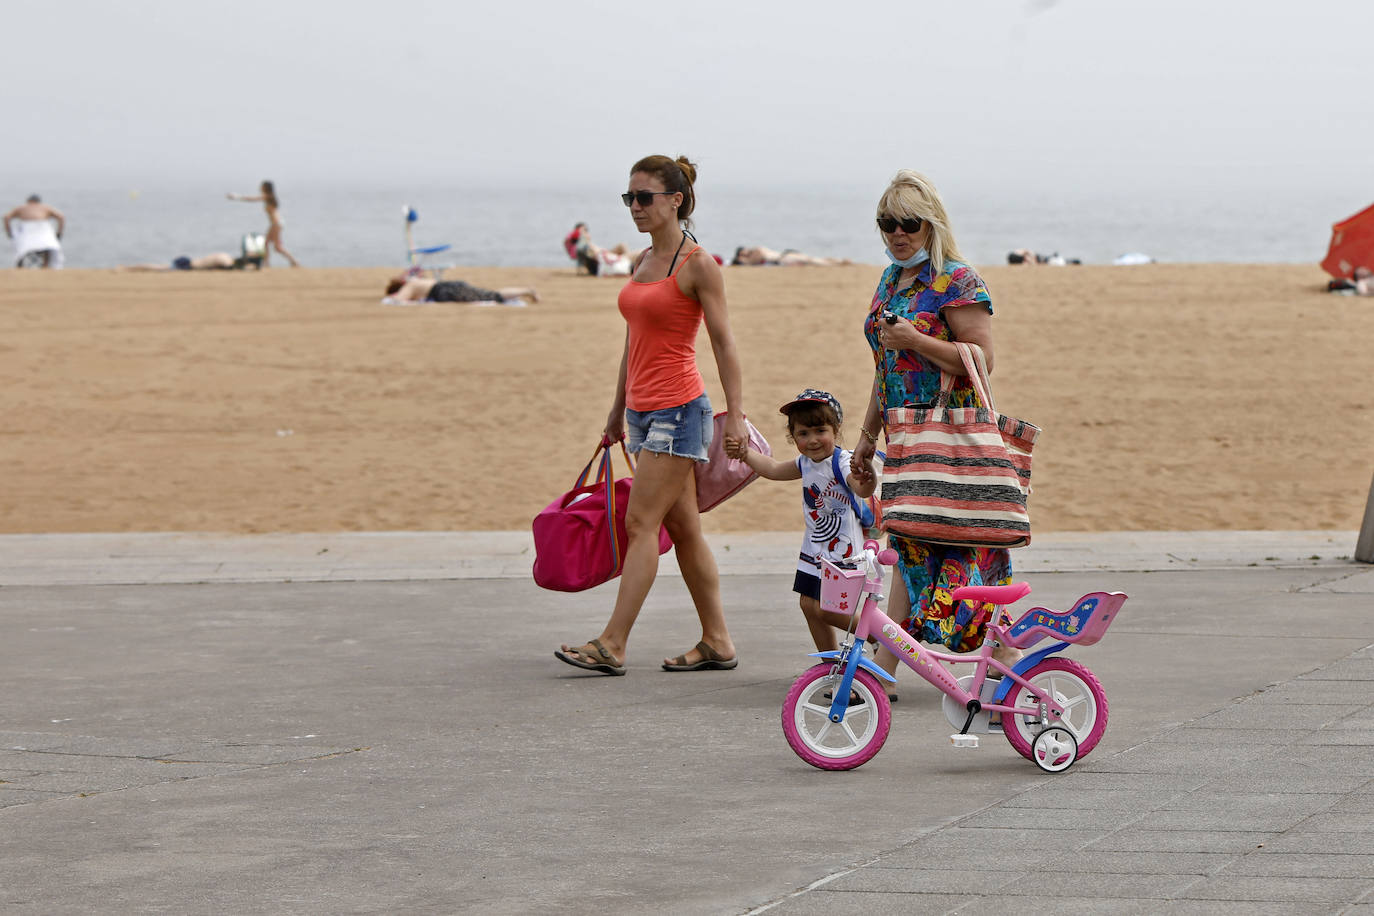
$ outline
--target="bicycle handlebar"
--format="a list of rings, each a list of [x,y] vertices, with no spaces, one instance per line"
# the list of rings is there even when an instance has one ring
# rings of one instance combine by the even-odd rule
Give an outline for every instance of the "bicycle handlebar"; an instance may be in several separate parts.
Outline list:
[[[876,575],[878,571],[874,564],[880,564],[884,566],[894,566],[898,561],[898,553],[891,548],[884,548],[875,540],[869,539],[864,542],[862,560],[867,567],[870,575]]]

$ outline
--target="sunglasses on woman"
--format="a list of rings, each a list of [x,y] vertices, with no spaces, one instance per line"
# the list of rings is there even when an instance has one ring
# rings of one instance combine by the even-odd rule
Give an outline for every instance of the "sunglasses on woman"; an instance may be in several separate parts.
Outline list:
[[[876,221],[881,231],[885,233],[893,233],[900,226],[903,231],[909,235],[917,232],[923,227],[923,220],[919,218],[910,219],[906,218],[900,220],[890,217],[879,217]]]
[[[653,202],[654,195],[665,195],[678,193],[673,191],[664,191],[660,192],[641,190],[637,191],[627,192],[621,195],[621,198],[626,207],[631,206],[633,202],[637,201],[641,207],[649,207]]]

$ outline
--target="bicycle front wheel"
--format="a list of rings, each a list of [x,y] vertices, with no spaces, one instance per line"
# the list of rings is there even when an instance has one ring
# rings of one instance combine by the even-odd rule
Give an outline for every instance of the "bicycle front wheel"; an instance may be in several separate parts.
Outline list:
[[[1046,660],[1030,669],[1024,676],[1028,682],[1051,696],[1064,710],[1063,719],[1058,723],[1068,728],[1078,741],[1077,758],[1085,757],[1097,744],[1105,731],[1108,715],[1107,697],[1098,680],[1086,666],[1067,658],[1055,657]],[[1032,746],[1043,727],[1035,719],[1003,712],[1003,730],[1010,744],[1024,757],[1032,759]],[[1039,704],[1034,694],[1019,683],[1009,694],[1006,704],[1020,708],[1035,707]]]
[[[890,729],[891,709],[887,694],[875,676],[861,669],[856,672],[852,685],[850,704],[842,722],[831,722],[829,714],[834,690],[840,680],[831,663],[822,663],[807,670],[794,682],[785,699],[781,716],[784,733],[794,752],[806,762],[818,768],[830,770],[844,770],[856,768],[876,755],[884,743]]]

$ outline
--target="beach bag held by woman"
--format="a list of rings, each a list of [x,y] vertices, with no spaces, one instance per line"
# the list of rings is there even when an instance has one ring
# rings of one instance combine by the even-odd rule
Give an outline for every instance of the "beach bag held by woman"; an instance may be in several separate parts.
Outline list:
[[[721,412],[713,416],[714,432],[708,451],[708,462],[695,464],[695,480],[699,512],[706,512],[733,496],[758,476],[744,461],[728,457],[724,451],[724,423],[727,413]],[[751,450],[771,457],[771,447],[765,438],[751,422],[745,418],[749,439],[748,445]]]
[[[610,440],[603,436],[599,447],[582,471],[571,490],[550,504],[535,517],[532,525],[536,554],[533,566],[534,581],[542,588],[560,591],[582,591],[621,575],[627,538],[625,519],[633,476],[613,481]],[[671,548],[672,542],[665,529],[659,528],[659,554]],[[622,440],[621,449],[633,475],[634,464]],[[598,464],[597,477],[587,483],[593,464]]]
[[[981,407],[953,408],[948,406],[955,378],[943,372],[935,406],[890,408],[886,413],[888,450],[882,471],[881,503],[884,526],[891,533],[923,541],[955,545],[1007,548],[1025,546],[1031,541],[1027,499],[1030,490],[1031,452],[1041,429],[1029,423],[996,412],[981,348],[962,342],[955,342]]]

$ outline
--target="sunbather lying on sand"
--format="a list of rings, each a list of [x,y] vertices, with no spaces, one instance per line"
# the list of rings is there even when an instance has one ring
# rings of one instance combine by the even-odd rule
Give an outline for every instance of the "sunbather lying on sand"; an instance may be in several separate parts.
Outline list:
[[[411,277],[398,275],[389,280],[383,304],[411,304],[423,302],[506,302],[513,303],[536,302],[540,300],[534,287],[508,287],[497,290],[491,290],[475,287],[460,280],[437,280],[421,276]]]
[[[1374,271],[1365,267],[1357,267],[1353,272],[1353,278],[1349,279],[1341,278],[1330,281],[1328,285],[1328,291],[1342,293],[1348,295],[1374,295]]]
[[[249,266],[259,270],[262,260],[242,257],[236,258],[227,252],[217,252],[195,258],[184,256],[177,257],[171,263],[149,263],[117,266],[115,270],[134,272],[159,272],[183,270],[229,270],[244,269]]]
[[[834,266],[847,265],[852,263],[847,259],[813,256],[789,249],[780,252],[761,246],[742,246],[737,248],[731,266]]]

